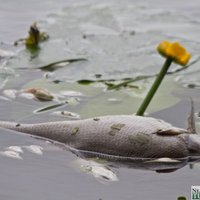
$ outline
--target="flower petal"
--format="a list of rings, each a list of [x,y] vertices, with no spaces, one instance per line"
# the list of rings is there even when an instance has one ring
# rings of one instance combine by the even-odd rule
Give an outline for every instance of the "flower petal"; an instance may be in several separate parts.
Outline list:
[[[171,58],[172,60],[178,64],[185,66],[188,63],[191,56],[181,44],[177,42],[171,43],[168,41],[163,41],[158,45],[157,50],[161,55],[167,58]]]

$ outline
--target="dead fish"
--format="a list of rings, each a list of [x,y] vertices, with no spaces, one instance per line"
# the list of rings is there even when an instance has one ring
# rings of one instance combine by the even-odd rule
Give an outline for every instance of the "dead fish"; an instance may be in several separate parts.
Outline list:
[[[17,123],[0,121],[0,127],[14,130],[49,139],[69,146],[70,148],[90,153],[97,156],[114,157],[119,159],[123,157],[146,158],[181,158],[200,155],[200,136],[196,132],[194,124],[193,109],[193,105],[188,122],[189,124],[188,129],[184,129],[176,127],[162,120],[150,117],[144,117],[132,115],[124,115],[106,116],[98,117],[99,121],[95,121],[93,118],[73,121],[63,121],[32,124],[20,124],[20,126],[16,126]],[[74,130],[74,126],[78,130],[76,134],[72,134]],[[110,134],[110,132],[114,126],[115,134]],[[116,129],[116,125],[120,125],[121,126]]]

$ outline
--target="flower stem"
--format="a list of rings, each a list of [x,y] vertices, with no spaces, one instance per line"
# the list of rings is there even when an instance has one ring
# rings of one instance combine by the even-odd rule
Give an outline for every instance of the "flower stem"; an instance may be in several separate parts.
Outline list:
[[[172,62],[172,59],[171,58],[167,58],[161,69],[159,74],[157,76],[153,84],[145,98],[138,110],[136,114],[136,115],[143,116],[144,113],[149,104],[157,90],[162,81],[168,70]]]

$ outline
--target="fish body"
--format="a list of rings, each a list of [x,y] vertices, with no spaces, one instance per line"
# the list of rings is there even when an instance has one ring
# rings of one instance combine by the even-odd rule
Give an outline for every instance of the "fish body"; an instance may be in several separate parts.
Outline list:
[[[19,124],[12,122],[8,122],[0,121],[0,127],[50,139],[67,145],[75,149],[101,154],[112,155],[122,157],[151,158],[160,158],[164,157],[177,158],[181,158],[196,155],[200,155],[200,136],[197,134],[193,134],[188,130],[175,127],[168,123],[162,120],[154,118],[131,115],[119,115],[115,116],[105,116],[94,118],[72,121],[63,121],[43,123],[33,124]]]

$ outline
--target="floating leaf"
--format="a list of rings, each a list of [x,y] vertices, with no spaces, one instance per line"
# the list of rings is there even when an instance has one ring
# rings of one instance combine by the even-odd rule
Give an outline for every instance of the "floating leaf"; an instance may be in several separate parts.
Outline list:
[[[108,90],[112,90],[110,89],[112,88],[116,85],[114,83],[106,82],[105,81],[105,85],[106,85]]]
[[[158,74],[155,74],[151,75],[144,75],[138,76],[134,78],[126,77],[128,78],[118,79],[95,79],[89,80],[91,79],[85,79],[79,80],[76,82],[83,85],[87,85],[97,83],[102,83],[106,85],[107,86],[107,90],[118,90],[124,87],[135,88],[135,89],[139,89],[140,88],[136,85],[131,85],[131,83],[139,81],[144,80],[158,76],[156,75]],[[194,64],[200,60],[200,58],[197,58],[197,59],[190,63],[190,64],[183,68],[180,68],[174,71],[170,71],[166,73],[168,74],[174,74],[180,71],[184,70],[191,65]]]
[[[59,68],[63,67],[63,65],[65,65],[75,62],[84,61],[88,60],[84,58],[75,58],[71,59],[67,59],[53,62],[46,65],[44,65],[36,68],[43,70],[43,71],[47,71],[52,72]]]
[[[47,106],[34,111],[34,113],[39,113],[51,110],[59,107],[63,106],[69,102],[67,101],[65,101],[63,102],[51,105],[49,105]]]
[[[100,82],[99,81],[91,80],[78,80],[77,82],[80,84],[84,85],[88,85],[96,82]]]
[[[132,81],[125,81],[119,84],[112,84],[104,83],[108,86],[107,89],[110,90],[117,90],[122,88],[123,87],[128,87],[138,89],[140,88],[136,85],[128,85],[131,83],[136,81],[134,80],[130,80]]]
[[[138,89],[139,87],[136,85],[129,85],[133,82],[134,82],[145,79],[150,78],[154,76],[157,76],[155,75],[151,75],[147,76],[139,76],[135,78],[124,78],[119,80],[115,79],[101,79],[93,80],[85,79],[79,80],[76,82],[83,85],[87,85],[95,83],[102,83],[106,85],[108,90],[117,90],[122,88],[123,87],[129,87]],[[122,83],[119,83],[120,82]]]

